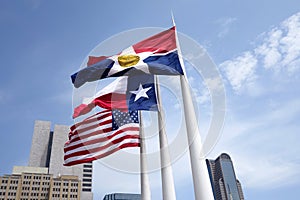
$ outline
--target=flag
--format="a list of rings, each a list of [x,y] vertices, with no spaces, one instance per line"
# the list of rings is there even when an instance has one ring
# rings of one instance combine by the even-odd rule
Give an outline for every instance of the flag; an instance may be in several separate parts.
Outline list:
[[[112,56],[89,57],[88,66],[85,68],[71,75],[72,82],[76,88],[80,87],[87,82],[90,82],[109,77],[115,77],[127,75],[141,71],[148,74],[167,75],[182,75],[183,71],[179,60],[175,32],[175,25],[174,27],[159,33],[127,48],[120,53]]]
[[[129,147],[136,147],[140,146],[139,137],[138,111],[126,112],[122,112],[118,110],[104,110],[70,127],[69,139],[64,146],[64,165],[67,166],[90,162],[107,156],[121,149]]]
[[[138,75],[123,76],[119,77],[92,97],[86,98],[83,99],[82,103],[75,108],[73,114],[73,118],[86,114],[92,110],[96,106],[98,106],[107,109],[120,109],[124,111],[142,110],[146,110],[157,111],[157,103],[155,87],[154,82],[154,76],[148,74],[142,73]]]

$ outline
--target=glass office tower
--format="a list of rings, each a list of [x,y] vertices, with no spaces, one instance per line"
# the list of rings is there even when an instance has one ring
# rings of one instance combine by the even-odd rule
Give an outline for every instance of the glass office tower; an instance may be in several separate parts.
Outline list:
[[[206,160],[207,165],[214,194],[215,200],[244,200],[244,198],[240,182],[236,179],[236,177],[232,161],[229,155],[224,153],[223,153],[215,160]]]

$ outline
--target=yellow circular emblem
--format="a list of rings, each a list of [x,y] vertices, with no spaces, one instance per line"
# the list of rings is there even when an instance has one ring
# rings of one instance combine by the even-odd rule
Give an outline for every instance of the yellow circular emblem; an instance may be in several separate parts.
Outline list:
[[[122,55],[118,57],[118,61],[120,65],[120,66],[125,67],[130,67],[137,64],[139,62],[140,58],[139,56],[135,55]]]

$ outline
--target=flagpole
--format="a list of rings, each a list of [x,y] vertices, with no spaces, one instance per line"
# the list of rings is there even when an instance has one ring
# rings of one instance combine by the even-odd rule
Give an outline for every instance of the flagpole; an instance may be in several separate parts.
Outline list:
[[[140,133],[140,170],[141,188],[141,200],[151,200],[151,193],[147,171],[147,163],[146,152],[145,137],[143,125],[142,120],[142,116],[141,111],[139,111],[139,115]]]
[[[171,161],[168,146],[168,141],[165,128],[164,117],[162,110],[162,105],[160,95],[160,87],[158,83],[158,78],[156,75],[155,77],[157,96],[158,114],[159,138],[160,148],[161,168],[162,188],[162,190],[163,200],[176,200],[176,196],[175,192],[174,181],[172,171]]]
[[[185,75],[181,75],[180,78],[181,87],[183,102],[185,119],[186,123],[187,135],[189,147],[190,160],[191,164],[192,173],[194,188],[195,200],[214,200],[214,198],[211,184],[205,159],[202,150],[202,144],[196,116],[190,91],[190,88],[187,80],[185,68],[178,39],[177,34],[177,30],[175,30],[176,40],[178,51],[179,59]],[[174,17],[172,12],[172,22],[175,27],[175,22]]]
[[[180,76],[181,87],[183,99],[184,110],[187,132],[187,136],[188,140],[190,157],[193,180],[195,197],[196,200],[214,200],[211,184],[206,163],[202,150],[202,144],[198,126],[191,95],[189,86],[185,77],[186,76]]]

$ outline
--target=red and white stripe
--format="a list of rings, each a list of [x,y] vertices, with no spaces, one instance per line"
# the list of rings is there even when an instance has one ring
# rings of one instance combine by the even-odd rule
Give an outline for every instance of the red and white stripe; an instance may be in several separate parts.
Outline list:
[[[123,148],[130,147],[137,147],[140,145],[139,140],[139,124],[136,123],[132,123],[121,126],[118,130],[112,131],[112,117],[111,110],[105,110],[94,115],[72,126],[69,135],[69,141],[65,143],[64,150],[65,154],[64,156],[65,166],[70,166],[74,165],[93,161],[102,158],[111,154]]]
[[[73,114],[73,118],[86,114],[91,111],[94,107],[98,106],[103,108],[106,109],[110,109],[114,108],[121,109],[127,111],[128,107],[126,101],[126,96],[128,77],[124,76],[120,77],[119,77],[111,83],[97,93],[92,97],[84,98],[81,104],[77,106],[74,110]]]

